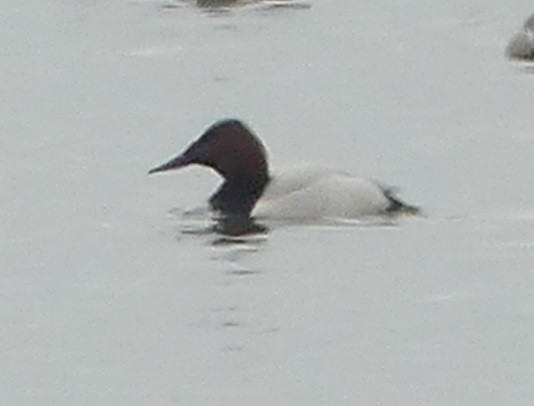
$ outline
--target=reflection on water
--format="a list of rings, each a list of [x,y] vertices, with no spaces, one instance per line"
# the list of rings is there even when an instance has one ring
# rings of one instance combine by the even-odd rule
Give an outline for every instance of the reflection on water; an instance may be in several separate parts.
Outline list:
[[[259,223],[252,218],[243,216],[237,217],[199,217],[196,215],[192,217],[185,213],[180,217],[180,230],[182,234],[201,235],[216,235],[218,238],[213,245],[217,245],[245,243],[250,242],[250,237],[261,236],[266,236],[269,231],[268,227]]]
[[[276,9],[281,8],[288,9],[286,8],[297,9],[307,9],[311,8],[311,3],[307,1],[303,1],[281,0],[272,0],[270,1],[264,1],[263,3],[267,9]]]
[[[265,241],[272,227],[309,227],[332,228],[359,227],[396,227],[403,215],[389,215],[367,216],[356,218],[326,218],[316,219],[312,218],[286,219],[253,218],[244,216],[226,217],[217,217],[205,206],[189,210],[184,210],[177,208],[170,210],[168,214],[171,219],[177,222],[181,234],[188,235],[207,235],[217,237],[212,243],[213,246],[218,246],[242,244],[248,244],[254,241]],[[414,217],[426,218],[426,215],[418,215]]]
[[[191,209],[185,210],[178,208],[171,209],[168,213],[169,217],[174,220],[179,222],[181,232],[185,234],[203,235],[208,234],[215,234],[226,237],[242,237],[260,234],[267,234],[269,230],[265,225],[261,224],[252,218],[244,216],[224,217],[218,216],[211,212],[207,206],[202,206]]]
[[[521,68],[521,70],[525,73],[530,74],[534,74],[534,63],[525,63]]]
[[[253,5],[265,9],[277,9],[281,8],[302,9],[309,9],[311,5],[310,1],[296,0],[216,0],[176,0],[169,2],[164,2],[160,7],[164,9],[172,9],[179,8],[183,6],[195,6],[203,9],[211,13],[225,13],[232,9],[249,5]]]
[[[229,271],[226,273],[229,275],[242,276],[246,276],[258,274],[260,272],[248,269],[237,269],[239,270],[235,270]]]
[[[196,5],[200,7],[223,7],[233,5],[239,2],[237,1],[239,0],[196,0]]]
[[[239,216],[241,217],[232,217],[220,218],[216,220],[215,229],[214,227],[216,233],[227,237],[239,237],[258,234],[267,234],[269,230],[266,226],[258,223],[253,219],[249,217]]]
[[[208,238],[210,247],[217,248],[222,254],[215,259],[222,259],[233,262],[244,253],[257,252],[263,244],[267,242],[269,231],[268,227],[252,218],[248,217],[218,217],[213,215],[206,206],[185,211],[177,208],[173,209],[169,212],[169,216],[172,220],[177,222],[180,235],[200,236]],[[230,270],[228,274],[241,276],[254,274],[258,272],[240,268]]]
[[[214,215],[206,205],[198,208],[187,210],[176,208],[168,212],[169,217],[178,224],[180,233],[184,235],[211,236],[215,237],[211,245],[215,246],[234,245],[256,243],[265,241],[272,227],[312,227],[329,228],[362,227],[397,227],[400,219],[405,215],[389,215],[367,216],[352,219],[344,218],[326,218],[316,219],[312,218],[286,219],[253,218],[244,216],[226,217],[219,217]],[[426,215],[417,215],[415,217],[426,218]],[[414,217],[408,214],[407,216]]]
[[[222,218],[214,216],[205,206],[191,210],[173,209],[168,215],[178,227],[178,232],[181,237],[197,237],[204,247],[208,261],[213,262],[214,266],[207,267],[208,277],[208,288],[212,290],[210,307],[202,312],[200,319],[202,319],[201,328],[209,330],[212,334],[221,334],[219,352],[233,356],[238,356],[247,350],[249,346],[247,337],[251,334],[261,334],[264,330],[271,334],[277,330],[277,326],[272,325],[263,315],[257,312],[250,299],[251,295],[261,284],[262,276],[267,270],[268,265],[264,263],[258,255],[268,243],[269,228],[253,219],[245,217]],[[183,238],[178,238],[179,243],[183,243]]]

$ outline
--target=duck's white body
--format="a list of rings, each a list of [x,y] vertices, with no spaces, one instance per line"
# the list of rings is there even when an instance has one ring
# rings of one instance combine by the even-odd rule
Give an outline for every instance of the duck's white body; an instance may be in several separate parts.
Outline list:
[[[369,215],[383,214],[391,203],[384,193],[384,189],[374,180],[349,174],[331,169],[318,167],[303,167],[281,172],[274,172],[264,193],[257,203],[252,212],[252,216],[259,218],[297,219],[340,218],[354,218]]]

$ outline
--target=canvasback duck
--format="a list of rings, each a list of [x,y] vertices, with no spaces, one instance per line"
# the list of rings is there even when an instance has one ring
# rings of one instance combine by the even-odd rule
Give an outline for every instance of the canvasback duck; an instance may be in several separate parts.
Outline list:
[[[534,60],[534,13],[527,20],[524,24],[523,28],[513,37],[508,46],[506,50],[507,57],[514,59]]]
[[[259,218],[277,218],[281,219],[302,218],[357,218],[362,216],[401,213],[417,213],[419,209],[403,202],[395,196],[392,190],[382,186],[374,180],[324,168],[303,168],[289,172],[270,174],[265,147],[257,136],[241,121],[233,119],[227,119],[215,123],[209,128],[181,154],[167,162],[150,170],[149,174],[182,168],[192,164],[207,166],[215,170],[224,180],[222,184],[209,200],[210,209],[226,217],[241,216]]]

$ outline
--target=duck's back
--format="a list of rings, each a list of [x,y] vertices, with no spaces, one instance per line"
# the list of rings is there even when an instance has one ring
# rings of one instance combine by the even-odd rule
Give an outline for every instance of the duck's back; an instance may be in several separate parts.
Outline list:
[[[263,195],[257,203],[252,215],[259,218],[353,218],[368,215],[382,214],[386,212],[391,202],[386,196],[382,187],[372,179],[350,175],[346,173],[330,169],[305,167],[282,172],[274,174]]]

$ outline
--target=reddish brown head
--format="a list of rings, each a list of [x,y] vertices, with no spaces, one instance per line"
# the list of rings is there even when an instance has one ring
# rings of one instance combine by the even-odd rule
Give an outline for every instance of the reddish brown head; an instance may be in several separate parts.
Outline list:
[[[261,195],[268,181],[268,166],[265,148],[259,139],[254,135],[250,129],[239,120],[231,119],[217,122],[207,129],[198,140],[191,144],[183,153],[164,164],[149,171],[150,174],[184,167],[194,163],[215,169],[226,181],[214,196],[209,201],[214,209],[231,214],[249,214],[257,200]]]

